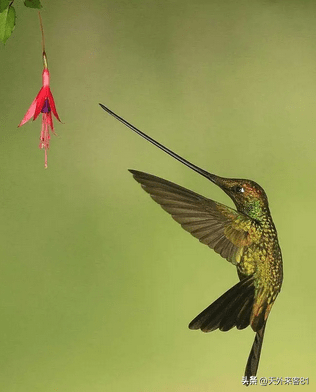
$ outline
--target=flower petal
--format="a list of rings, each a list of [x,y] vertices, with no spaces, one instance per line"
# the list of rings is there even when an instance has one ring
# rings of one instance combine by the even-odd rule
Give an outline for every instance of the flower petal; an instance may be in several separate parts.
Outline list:
[[[35,112],[36,107],[37,97],[33,100],[33,101],[26,113],[24,117],[18,126],[19,127],[21,127],[23,125],[33,117]]]
[[[48,93],[49,104],[53,113],[57,119],[57,120],[61,122],[61,121],[58,115],[55,104],[53,96],[50,89],[49,88]]]
[[[37,102],[33,120],[34,122],[38,116],[40,114],[45,102],[45,100],[47,97],[47,93],[49,89],[49,87],[42,87],[37,96],[36,99]]]

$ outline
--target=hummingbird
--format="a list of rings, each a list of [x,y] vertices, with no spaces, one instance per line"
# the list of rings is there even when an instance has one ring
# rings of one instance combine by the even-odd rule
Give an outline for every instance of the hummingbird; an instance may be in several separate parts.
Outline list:
[[[210,173],[188,161],[150,137],[100,103],[103,109],[126,126],[160,149],[221,188],[234,202],[236,209],[231,208],[162,178],[136,170],[129,170],[137,182],[141,184],[142,188],[187,231],[236,267],[239,281],[204,310],[189,323],[190,330],[200,330],[204,332],[210,332],[216,330],[227,331],[235,327],[241,330],[250,325],[256,335],[248,359],[245,370],[245,385],[249,384],[250,377],[256,376],[258,368],[266,323],[272,307],[281,288],[283,277],[282,255],[275,226],[270,213],[267,195],[261,186],[251,180],[243,179],[225,178]]]

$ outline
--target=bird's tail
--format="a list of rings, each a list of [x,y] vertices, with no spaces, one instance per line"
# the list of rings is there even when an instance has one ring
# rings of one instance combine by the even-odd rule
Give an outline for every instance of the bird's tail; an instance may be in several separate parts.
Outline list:
[[[200,329],[204,332],[209,332],[217,329],[218,328],[222,331],[227,331],[236,326],[238,330],[245,328],[249,325],[254,299],[254,281],[252,276],[243,279],[238,283],[226,292],[195,318],[189,325],[189,329]]]
[[[250,324],[254,303],[254,297],[255,293],[253,276],[250,276],[243,279],[238,283],[226,292],[196,317],[189,325],[189,329],[200,329],[204,332],[210,332],[218,328],[222,331],[227,331],[236,326],[238,330],[245,328]],[[258,317],[251,323],[252,327],[256,332],[255,338],[248,359],[245,371],[245,375],[249,381],[250,376],[256,376],[259,363],[265,328],[266,322],[264,318],[264,313],[260,313]]]
[[[253,345],[252,346],[248,359],[245,371],[245,375],[248,380],[249,380],[250,376],[256,376],[259,363],[264,334],[266,323],[265,321],[261,329],[256,333]]]

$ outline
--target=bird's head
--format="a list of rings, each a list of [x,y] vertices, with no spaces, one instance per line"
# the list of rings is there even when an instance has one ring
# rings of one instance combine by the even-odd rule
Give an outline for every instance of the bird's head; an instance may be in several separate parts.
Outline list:
[[[262,187],[255,182],[250,180],[242,179],[230,179],[212,175],[211,176],[210,180],[221,188],[233,201],[236,206],[238,211],[243,213],[254,219],[259,220],[264,214],[268,208],[268,200],[265,192]]]

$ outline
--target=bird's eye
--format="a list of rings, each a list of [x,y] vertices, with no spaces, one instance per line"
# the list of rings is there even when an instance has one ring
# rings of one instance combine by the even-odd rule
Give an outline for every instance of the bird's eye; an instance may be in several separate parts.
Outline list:
[[[233,188],[234,192],[239,193],[244,193],[245,190],[244,189],[242,186],[237,186],[239,185],[236,186]]]

